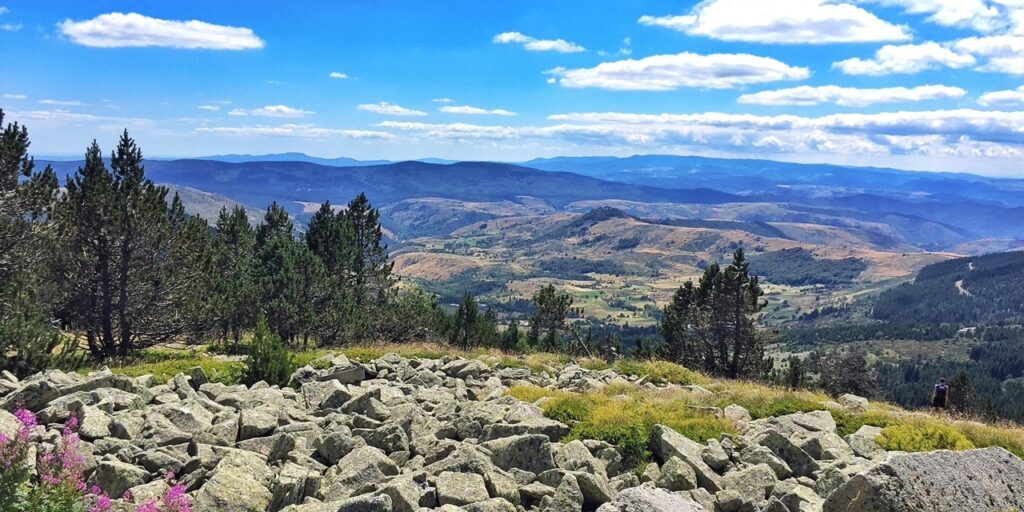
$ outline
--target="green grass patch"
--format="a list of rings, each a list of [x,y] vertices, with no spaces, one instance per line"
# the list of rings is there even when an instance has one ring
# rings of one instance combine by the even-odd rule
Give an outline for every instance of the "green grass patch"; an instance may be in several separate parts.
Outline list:
[[[841,410],[830,410],[837,426],[837,433],[844,437],[857,431],[863,426],[868,425],[883,428],[896,424],[900,421],[889,412],[881,411],[869,411],[858,413],[853,413]]]
[[[639,377],[647,376],[653,382],[658,384],[665,383],[670,383],[682,385],[703,384],[709,380],[705,376],[677,364],[665,361],[645,361],[623,360],[616,363],[614,367],[617,371],[625,375]]]
[[[136,377],[151,374],[157,382],[163,382],[169,380],[179,373],[188,374],[190,369],[197,366],[203,369],[211,382],[218,382],[230,385],[238,384],[241,380],[244,364],[236,361],[225,361],[203,356],[187,356],[165,359],[158,362],[141,362],[122,366],[110,367],[113,373]]]

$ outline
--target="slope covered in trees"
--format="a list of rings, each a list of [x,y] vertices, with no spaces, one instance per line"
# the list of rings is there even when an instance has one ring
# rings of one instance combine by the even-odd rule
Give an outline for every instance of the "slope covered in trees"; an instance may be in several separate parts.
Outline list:
[[[874,306],[873,315],[876,319],[925,324],[951,323],[956,324],[997,323],[1020,323],[1024,318],[1024,252],[1009,252],[949,260],[924,267],[913,282],[888,290],[879,296]]]

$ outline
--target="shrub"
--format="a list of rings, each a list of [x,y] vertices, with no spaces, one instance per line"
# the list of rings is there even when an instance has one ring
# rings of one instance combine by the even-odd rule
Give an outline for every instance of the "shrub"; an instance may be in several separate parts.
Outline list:
[[[963,450],[976,448],[975,446],[964,434],[952,427],[937,422],[930,421],[917,424],[901,424],[885,427],[878,439],[879,444],[886,450],[893,451],[919,452],[945,449],[952,450]]]
[[[670,383],[682,385],[702,384],[708,380],[703,376],[680,365],[665,361],[645,361],[623,360],[615,363],[615,369],[625,375],[639,377],[647,376],[653,383]]]
[[[569,396],[569,393],[559,390],[529,385],[515,385],[508,390],[506,394],[524,402],[533,403],[542,398],[551,397],[560,397]]]
[[[259,381],[264,381],[272,385],[286,385],[296,367],[291,353],[286,350],[281,338],[269,332],[266,320],[260,315],[249,349],[245,369],[242,375],[242,382],[249,387]]]
[[[591,413],[601,400],[594,396],[573,395],[563,397],[553,398],[548,402],[544,404],[545,415],[550,418],[570,425],[588,419]]]
[[[819,402],[791,394],[784,394],[780,396],[773,396],[766,394],[756,393],[742,396],[733,396],[720,401],[717,405],[724,407],[734,403],[745,407],[755,419],[826,409]]]
[[[869,425],[884,428],[898,423],[898,420],[888,412],[876,411],[870,411],[859,413],[852,413],[840,410],[832,410],[831,412],[837,426],[837,433],[841,436],[845,436],[853,433],[865,425]]]

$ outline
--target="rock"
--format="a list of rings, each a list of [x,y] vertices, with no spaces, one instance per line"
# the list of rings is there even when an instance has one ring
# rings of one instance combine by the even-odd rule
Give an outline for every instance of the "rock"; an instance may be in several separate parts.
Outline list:
[[[598,508],[598,512],[709,512],[701,505],[694,501],[685,499],[678,495],[669,492],[663,489],[653,488],[635,487],[623,491],[618,494],[613,502],[608,503]]]
[[[319,491],[322,477],[319,473],[293,463],[286,463],[274,478],[270,486],[272,497],[268,510],[277,511],[289,505],[301,504],[307,496],[315,496]]]
[[[801,448],[817,460],[830,460],[839,459],[846,460],[853,457],[854,453],[850,446],[840,437],[836,434],[831,432],[818,432],[813,434],[802,442]]]
[[[268,487],[271,477],[271,473],[265,459],[257,454],[241,450],[231,450],[217,464],[210,477],[195,494],[192,508],[193,512],[249,512],[253,510],[266,510],[271,502],[272,494]]]
[[[118,461],[108,460],[102,460],[90,478],[90,485],[97,486],[111,496],[121,496],[126,490],[146,483],[149,479],[149,472],[144,469],[134,465]]]
[[[723,489],[735,491],[743,498],[744,502],[752,505],[757,509],[762,508],[776,482],[775,473],[767,464],[760,464],[729,472],[722,479]]]
[[[496,471],[486,472],[484,478],[488,493],[492,497],[501,498],[511,503],[519,504],[521,499],[519,491],[519,486],[514,478],[502,472]]]
[[[331,432],[320,440],[316,451],[329,465],[333,465],[353,450],[366,444],[362,438],[354,438],[341,432]]]
[[[657,480],[657,486],[672,491],[681,491],[693,489],[697,486],[697,477],[693,468],[679,457],[673,456],[660,467],[660,475]]]
[[[238,430],[239,441],[263,436],[273,431],[278,425],[278,418],[276,414],[268,410],[258,409],[247,409],[241,411],[239,418],[239,432]]]
[[[506,500],[499,498],[493,498],[488,500],[474,503],[461,507],[461,510],[468,512],[516,512],[516,507]]]
[[[15,436],[22,426],[21,422],[11,413],[0,408],[0,433],[9,439],[14,438]]]
[[[707,445],[702,452],[702,460],[711,468],[718,472],[722,472],[728,467],[730,460],[729,456],[717,440],[712,439],[708,441]]]
[[[867,411],[869,407],[869,403],[866,398],[852,394],[843,394],[839,396],[837,400],[840,405],[846,409],[855,412],[862,412]]]
[[[582,512],[584,504],[584,497],[576,479],[573,475],[566,475],[558,486],[555,492],[547,502],[544,512]]]
[[[798,446],[788,437],[774,429],[769,428],[756,434],[753,440],[757,443],[767,448],[784,461],[785,461],[795,476],[811,476],[818,468],[818,464],[808,453]]]
[[[752,416],[746,408],[736,404],[732,404],[725,407],[723,413],[725,418],[735,422],[748,422],[752,420]]]
[[[540,473],[555,467],[548,437],[541,435],[521,435],[489,441],[481,445],[491,452],[491,460],[497,466],[505,470],[516,468],[535,473]]]
[[[786,511],[806,512],[815,511],[820,511],[824,501],[820,496],[811,489],[802,485],[797,484],[790,481],[777,483],[772,492],[771,498],[778,501],[785,507]]]
[[[845,440],[856,455],[866,458],[871,458],[875,455],[883,451],[876,440],[881,434],[883,428],[869,425],[863,425],[855,432],[847,436]]]
[[[808,430],[818,432],[836,432],[836,425],[834,419],[829,411],[820,410],[782,416],[782,418],[787,418],[797,425]]]
[[[392,507],[395,512],[414,512],[419,508],[421,500],[426,491],[423,486],[412,477],[397,477],[381,487],[380,492],[390,497],[392,502]]]
[[[444,472],[438,475],[436,485],[438,502],[442,505],[453,505],[460,506],[487,500],[489,497],[483,477],[477,474],[449,472]]]
[[[369,446],[365,446],[353,450],[340,460],[325,478],[323,494],[327,500],[339,500],[351,497],[364,488],[373,488],[390,476],[397,475],[400,471],[397,465],[380,450]]]
[[[987,448],[960,452],[939,451],[926,453],[897,454],[869,470],[854,476],[829,496],[822,507],[825,512],[911,512],[924,511],[947,512],[973,510],[1024,510],[1024,461],[1001,448]]]
[[[686,437],[663,425],[655,425],[651,432],[651,445],[656,456],[662,461],[666,461],[673,456],[679,457],[693,468],[696,474],[698,485],[712,492],[716,492],[722,488],[719,475],[703,461],[703,452],[704,446]]]
[[[744,448],[740,451],[739,457],[741,462],[752,465],[761,464],[766,464],[773,469],[778,479],[783,480],[788,478],[792,475],[792,471],[787,463],[776,455],[769,449],[760,445],[751,445]]]

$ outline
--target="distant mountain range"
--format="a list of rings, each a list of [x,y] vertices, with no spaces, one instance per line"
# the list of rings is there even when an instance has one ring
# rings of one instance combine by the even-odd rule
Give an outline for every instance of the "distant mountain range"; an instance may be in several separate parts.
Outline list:
[[[952,250],[968,242],[972,252],[985,252],[988,245],[1005,246],[1005,240],[1024,239],[1024,180],[989,178],[967,174],[937,173],[766,161],[654,155],[627,157],[569,157],[534,160],[521,165],[490,162],[435,163],[423,161],[388,162],[314,158],[297,152],[268,155],[219,155],[205,159],[147,160],[147,175],[158,182],[195,190],[191,196],[202,200],[205,217],[220,204],[239,203],[258,210],[277,200],[302,223],[323,200],[342,205],[362,191],[381,209],[385,225],[398,240],[443,235],[474,222],[510,216],[541,215],[610,205],[644,218],[774,223],[817,225],[844,229],[872,247],[914,246],[928,250]],[[52,164],[60,174],[71,174],[81,162],[67,161],[39,162]]]

